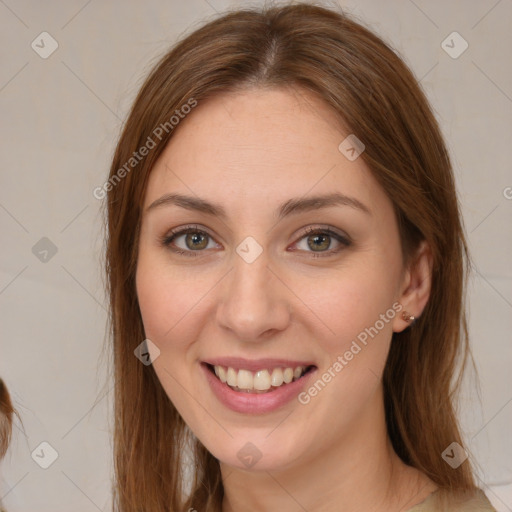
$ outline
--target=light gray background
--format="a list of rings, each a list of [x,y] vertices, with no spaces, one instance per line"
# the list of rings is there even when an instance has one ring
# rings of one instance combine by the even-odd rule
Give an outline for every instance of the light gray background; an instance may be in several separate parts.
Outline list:
[[[0,374],[10,389],[25,426],[25,434],[16,424],[12,446],[1,466],[0,495],[9,511],[110,511],[111,446],[109,412],[113,396],[109,374],[101,356],[105,333],[106,312],[100,265],[101,243],[100,202],[93,197],[92,190],[104,182],[119,129],[137,90],[153,63],[177,38],[228,7],[249,4],[219,0],[71,1],[0,0],[0,66],[1,152],[0,224],[1,228],[0,277],[1,335]],[[512,4],[510,0],[452,1],[364,0],[339,2],[392,44],[411,66],[433,104],[452,154],[475,271],[469,284],[470,333],[481,380],[482,408],[472,388],[467,385],[461,410],[467,446],[480,463],[481,484],[498,511],[512,511],[512,445],[510,438],[512,411],[511,361],[512,297],[510,256],[512,252],[512,153],[512,76],[510,63]],[[455,30],[470,44],[467,50],[455,60],[444,51],[440,43]],[[43,30],[49,32],[60,47],[45,60],[30,47]],[[42,469],[30,455],[44,441],[58,451],[58,459],[47,469]],[[45,263],[39,260],[31,249],[43,237],[49,238],[59,251]]]

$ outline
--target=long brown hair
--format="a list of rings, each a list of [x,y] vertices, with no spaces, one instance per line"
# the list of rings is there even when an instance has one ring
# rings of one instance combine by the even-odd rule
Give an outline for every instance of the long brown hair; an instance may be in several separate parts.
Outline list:
[[[144,366],[134,355],[134,350],[145,338],[135,285],[141,210],[149,173],[174,131],[168,120],[193,100],[199,105],[208,97],[246,87],[294,87],[315,94],[337,114],[341,122],[365,144],[363,159],[394,204],[406,262],[423,239],[432,249],[433,261],[431,296],[420,318],[407,330],[394,334],[383,378],[387,428],[393,447],[403,461],[425,473],[442,489],[455,493],[476,489],[469,460],[454,470],[440,455],[453,441],[463,444],[454,410],[454,398],[469,352],[464,305],[465,280],[468,268],[466,246],[449,156],[436,121],[425,96],[410,70],[391,48],[369,30],[342,13],[307,3],[266,8],[239,10],[222,15],[184,38],[159,61],[141,88],[121,134],[112,163],[107,190],[107,239],[106,266],[110,299],[115,378],[114,493],[117,510],[121,512],[179,510],[220,511],[223,493],[219,462],[191,434],[161,386],[152,366]],[[184,458],[189,441],[193,449],[191,494],[185,492]],[[140,161],[129,160],[151,139],[155,143]],[[155,129],[160,126],[168,127],[156,137]]]
[[[4,457],[8,449],[12,434],[13,415],[18,415],[12,404],[11,398],[8,390],[2,379],[0,377],[0,459]]]
[[[11,441],[13,422],[15,416],[17,417],[21,425],[23,426],[23,422],[18,411],[14,408],[9,391],[3,380],[0,377],[0,460],[6,455]],[[6,510],[2,507],[2,503],[0,499],[0,512]]]

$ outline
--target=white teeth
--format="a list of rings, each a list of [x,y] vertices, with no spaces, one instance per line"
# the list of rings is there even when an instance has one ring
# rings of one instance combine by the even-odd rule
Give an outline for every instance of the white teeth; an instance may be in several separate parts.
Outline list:
[[[215,367],[216,373],[221,381],[221,382],[225,383],[227,380],[227,376],[226,371],[224,368],[220,366],[217,366]]]
[[[266,390],[270,389],[271,385],[271,381],[269,372],[266,369],[256,372],[253,379],[253,388],[257,390]]]
[[[247,370],[242,370],[242,369],[238,371],[238,373],[237,386],[241,389],[253,389],[253,376],[251,372]]]
[[[275,368],[272,370],[263,369],[253,373],[253,372],[244,369],[236,370],[231,367],[224,367],[215,365],[214,372],[221,382],[227,383],[230,387],[248,392],[265,392],[296,380],[302,376],[305,370],[304,366],[281,368]]]
[[[284,381],[283,372],[281,368],[275,368],[272,373],[271,380],[272,387],[273,386],[278,387],[278,386],[282,385]]]
[[[237,386],[237,373],[233,368],[229,367],[227,371],[227,384],[234,387],[235,386]]]
[[[284,372],[283,373],[284,382],[287,383],[288,383],[292,382],[294,374],[294,370],[291,368],[285,368]]]

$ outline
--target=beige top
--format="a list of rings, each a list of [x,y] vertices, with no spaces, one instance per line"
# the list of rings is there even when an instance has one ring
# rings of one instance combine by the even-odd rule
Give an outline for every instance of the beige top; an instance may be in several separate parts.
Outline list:
[[[457,508],[450,507],[450,512],[498,512],[491,504],[483,492],[480,490],[477,496],[460,504]],[[437,512],[441,509],[438,508],[438,491],[431,494],[423,501],[407,511],[408,512]],[[4,508],[0,505],[0,512],[6,512]]]
[[[457,504],[455,506],[451,505],[448,510],[451,512],[497,512],[496,510],[489,501],[483,491],[479,490],[477,494],[473,497]],[[423,501],[410,509],[406,512],[437,512],[441,510],[439,496],[439,492],[437,490],[431,494]]]

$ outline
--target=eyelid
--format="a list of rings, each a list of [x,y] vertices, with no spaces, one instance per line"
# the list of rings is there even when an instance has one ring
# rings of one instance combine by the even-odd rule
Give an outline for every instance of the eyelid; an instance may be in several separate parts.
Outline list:
[[[335,256],[344,249],[352,245],[352,239],[344,232],[329,225],[319,225],[315,226],[309,226],[302,230],[293,237],[297,240],[291,245],[295,245],[297,244],[307,237],[316,234],[325,234],[334,239],[342,246],[337,249],[329,249],[325,251],[304,251],[293,249],[292,252],[304,252],[308,255],[304,257],[326,257]]]
[[[203,233],[213,241],[218,244],[214,236],[210,233],[208,229],[196,224],[192,224],[190,225],[186,225],[171,229],[166,234],[159,238],[160,243],[174,252],[180,254],[184,254],[192,256],[198,256],[202,251],[185,250],[175,247],[171,247],[171,243],[177,238],[190,233]]]
[[[208,229],[196,224],[191,225],[186,225],[171,229],[165,235],[160,238],[160,243],[174,252],[182,255],[193,256],[199,256],[201,252],[205,252],[205,249],[199,250],[184,250],[179,248],[171,247],[171,242],[177,238],[192,232],[196,232],[203,233],[215,243],[219,244],[214,236],[210,233]],[[296,239],[292,245],[295,245],[308,236],[315,234],[325,234],[336,239],[341,245],[347,247],[352,244],[351,238],[344,232],[337,229],[329,225],[320,225],[312,226],[310,225],[300,230],[293,235]],[[335,250],[330,249],[325,251],[309,251],[293,250],[293,252],[305,252],[310,254],[314,257],[331,256],[336,254],[343,249],[343,247]]]
[[[333,235],[338,237],[348,243],[352,243],[353,242],[349,235],[345,232],[333,226],[326,224],[317,224],[319,225],[308,226],[299,231],[295,236],[299,236],[303,237],[307,235],[318,233],[325,233]]]

